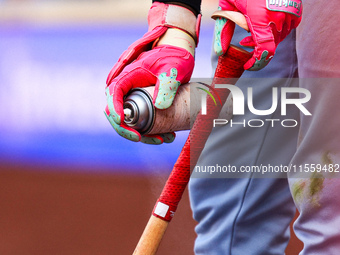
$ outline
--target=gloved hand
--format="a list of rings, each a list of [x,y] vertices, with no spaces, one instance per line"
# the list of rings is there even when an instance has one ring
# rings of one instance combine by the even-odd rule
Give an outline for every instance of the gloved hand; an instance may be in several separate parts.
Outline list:
[[[266,66],[273,57],[278,44],[290,33],[290,31],[298,26],[301,20],[302,10],[302,4],[301,0],[282,0],[278,1],[272,0],[219,0],[219,11],[215,12],[212,17],[216,19],[215,32],[215,39],[214,48],[217,55],[222,55],[228,49],[234,30],[234,21],[240,20],[238,14],[240,13],[244,15],[246,24],[240,26],[251,32],[251,36],[244,38],[240,43],[242,46],[254,48],[253,55],[251,59],[243,66],[245,70],[255,71],[261,69]],[[236,14],[232,12],[238,12]]]
[[[172,142],[175,137],[174,133],[159,135],[147,135],[143,136],[135,130],[129,127],[124,123],[123,100],[124,96],[133,88],[142,87],[155,86],[155,90],[153,98],[153,104],[158,109],[166,109],[172,104],[178,88],[182,84],[188,83],[191,77],[194,66],[194,51],[197,43],[200,14],[198,18],[189,10],[180,6],[155,2],[150,9],[148,17],[149,26],[149,30],[145,35],[130,46],[121,56],[108,75],[106,91],[108,105],[105,110],[106,116],[118,134],[132,141],[136,142],[140,141],[151,144],[160,144],[164,142]]]

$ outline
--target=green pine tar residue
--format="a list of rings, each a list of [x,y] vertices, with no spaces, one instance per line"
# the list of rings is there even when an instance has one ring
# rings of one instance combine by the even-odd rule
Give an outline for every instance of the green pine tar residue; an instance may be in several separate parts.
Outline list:
[[[310,199],[313,205],[320,207],[319,199],[319,195],[322,190],[324,186],[324,182],[325,178],[319,173],[313,173],[312,177],[310,178],[309,193]]]
[[[294,200],[297,202],[300,202],[303,196],[303,192],[306,185],[306,182],[304,181],[300,181],[293,184],[293,186],[292,191]]]
[[[332,157],[332,155],[330,151],[325,151],[322,155],[321,157],[322,167],[327,169],[331,169],[326,173],[328,174],[325,176],[330,178],[334,177],[339,174],[338,173],[337,171],[334,171],[334,168],[336,164],[334,164]]]
[[[318,173],[313,173],[313,174],[307,182],[306,178],[305,180],[301,180],[294,183],[292,189],[292,193],[294,200],[298,203],[302,202],[303,200],[307,200],[315,207],[319,207],[321,206],[319,202],[320,196],[320,194],[324,186],[324,182],[325,178],[322,174]]]
[[[325,151],[322,156],[322,161],[323,165],[328,165],[333,164],[333,162],[331,158],[330,152],[329,151]]]

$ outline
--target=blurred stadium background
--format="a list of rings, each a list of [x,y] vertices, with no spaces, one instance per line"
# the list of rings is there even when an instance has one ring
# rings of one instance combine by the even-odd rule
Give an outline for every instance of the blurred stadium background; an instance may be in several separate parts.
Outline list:
[[[189,133],[180,131],[174,144],[159,147],[132,143],[117,136],[103,114],[105,103],[104,91],[107,74],[122,52],[133,42],[147,31],[146,19],[151,0],[146,1],[90,0],[67,1],[57,0],[0,0],[0,254],[131,254],[148,219],[154,204]],[[193,254],[194,228],[188,198],[186,194],[160,248],[159,254]],[[200,42],[197,51],[194,78],[211,77],[210,54],[214,23],[209,17],[217,7],[217,0],[203,0],[203,19]]]

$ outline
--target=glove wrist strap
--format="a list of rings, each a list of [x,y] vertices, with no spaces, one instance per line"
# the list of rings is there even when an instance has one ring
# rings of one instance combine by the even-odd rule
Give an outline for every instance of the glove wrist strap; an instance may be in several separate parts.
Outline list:
[[[195,50],[196,44],[194,40],[190,35],[183,31],[175,28],[169,28],[166,32],[166,33],[162,35],[159,39],[155,41],[154,46],[165,45],[170,45],[179,47],[184,49],[191,53],[192,56],[196,55],[195,54]]]
[[[153,30],[155,27],[160,26],[175,28],[182,30],[189,34],[195,41],[197,46],[198,42],[200,26],[201,16],[200,14],[196,17],[194,13],[188,9],[184,7],[178,5],[166,4],[158,2],[154,2],[152,6],[149,11],[148,18],[149,27],[149,31]]]

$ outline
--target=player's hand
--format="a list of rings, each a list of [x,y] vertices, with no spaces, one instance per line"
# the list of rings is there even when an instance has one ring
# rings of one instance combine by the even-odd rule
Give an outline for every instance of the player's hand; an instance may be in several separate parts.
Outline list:
[[[269,0],[219,0],[219,10],[213,16],[224,17],[234,19],[233,15],[230,16],[230,11],[242,13],[244,16],[251,35],[243,39],[240,43],[242,46],[254,48],[253,55],[251,59],[244,65],[244,69],[254,71],[259,70],[266,66],[273,57],[276,49],[278,45],[292,30],[298,26],[301,20],[302,10],[302,0],[284,0],[277,4],[277,1]],[[226,52],[234,31],[234,23],[224,18],[216,18],[214,49],[217,55],[221,55]]]
[[[194,52],[196,45],[198,35],[196,33],[196,16],[190,11],[183,7],[155,2],[150,9],[148,18],[149,24],[149,32],[130,46],[121,56],[109,74],[107,80],[106,94],[107,98],[107,106],[105,109],[105,113],[108,119],[118,134],[132,141],[153,144],[160,144],[164,142],[172,142],[175,137],[174,133],[158,135],[147,135],[143,136],[135,130],[127,126],[124,122],[123,100],[125,95],[133,88],[155,86],[153,98],[153,103],[156,108],[161,110],[170,107],[176,95],[178,87],[182,84],[188,83],[191,77],[194,66]],[[182,21],[176,17],[171,16],[174,12],[182,17]],[[178,24],[184,20],[186,24]]]
[[[117,133],[126,138],[133,141],[140,141],[151,144],[160,144],[164,142],[172,142],[175,137],[174,133],[166,134],[162,136],[158,135],[150,135],[142,136],[135,130],[127,126],[124,122],[123,97],[133,88],[155,86],[155,90],[153,98],[153,103],[156,108],[161,109],[166,109],[171,105],[176,94],[178,87],[182,84],[188,83],[190,79],[194,65],[194,58],[189,52],[181,48],[175,47],[168,45],[160,45],[149,51],[143,53],[132,63],[124,68],[122,72],[116,77],[109,81],[106,90],[107,102],[108,104],[105,110],[106,115],[112,125],[115,129]]]

